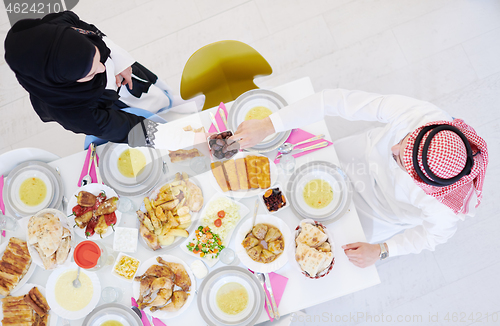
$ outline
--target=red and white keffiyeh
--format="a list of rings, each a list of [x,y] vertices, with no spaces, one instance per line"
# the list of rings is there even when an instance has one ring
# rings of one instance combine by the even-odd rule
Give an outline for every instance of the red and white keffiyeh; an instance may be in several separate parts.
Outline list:
[[[482,196],[482,189],[486,170],[488,162],[488,154],[486,141],[478,136],[474,129],[468,125],[461,119],[456,119],[451,122],[447,121],[440,121],[432,122],[418,128],[409,135],[404,152],[403,163],[407,171],[417,185],[423,189],[425,193],[434,197],[439,201],[453,210],[455,214],[462,213],[467,214],[468,210],[468,204],[474,190],[476,194],[479,206]],[[433,186],[426,183],[418,176],[413,166],[412,155],[414,144],[418,134],[424,127],[432,125],[441,125],[446,124],[456,127],[465,135],[471,146],[474,163],[470,174],[464,176],[456,182],[448,186],[442,187]],[[449,130],[442,130],[435,135],[432,139],[429,146],[427,158],[429,167],[432,173],[441,178],[448,179],[458,175],[463,169],[466,163],[467,156],[466,148],[461,138],[455,133]],[[425,140],[430,132],[429,130],[424,136],[420,143],[418,155],[418,162],[421,169],[427,177],[429,177],[424,170],[422,162],[422,152]]]

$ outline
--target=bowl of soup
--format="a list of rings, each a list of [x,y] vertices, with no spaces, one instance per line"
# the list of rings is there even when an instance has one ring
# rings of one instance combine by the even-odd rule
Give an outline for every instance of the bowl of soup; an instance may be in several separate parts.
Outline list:
[[[51,179],[43,172],[35,170],[27,170],[19,175],[14,181],[11,191],[11,195],[16,206],[21,208],[28,213],[35,213],[47,207],[50,203],[53,197],[53,187]]]

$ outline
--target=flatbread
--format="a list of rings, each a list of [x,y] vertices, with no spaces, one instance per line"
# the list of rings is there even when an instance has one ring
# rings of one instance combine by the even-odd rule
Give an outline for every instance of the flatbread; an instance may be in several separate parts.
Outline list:
[[[302,230],[299,235],[296,239],[296,244],[301,243],[311,247],[317,247],[327,240],[328,236],[321,230],[317,227],[309,223],[301,223]]]
[[[295,257],[300,266],[302,270],[308,273],[311,277],[315,277],[321,270],[321,268],[324,264],[324,263],[327,258],[325,253],[320,252],[313,248],[311,248],[306,245],[299,243],[296,249],[296,253]]]

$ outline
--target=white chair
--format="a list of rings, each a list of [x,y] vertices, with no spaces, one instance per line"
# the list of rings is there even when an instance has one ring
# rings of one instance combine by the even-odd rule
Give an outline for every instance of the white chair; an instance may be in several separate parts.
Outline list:
[[[48,151],[36,148],[20,148],[5,153],[0,155],[0,175],[4,175],[8,174],[11,170],[21,163],[28,161],[40,161],[46,163],[51,162],[55,160],[60,159],[60,157]]]

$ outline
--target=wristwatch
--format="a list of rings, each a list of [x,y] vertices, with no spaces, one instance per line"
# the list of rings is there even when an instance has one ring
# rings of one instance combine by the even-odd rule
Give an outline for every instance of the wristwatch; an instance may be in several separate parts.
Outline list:
[[[380,257],[379,255],[380,260],[384,260],[385,259],[389,256],[388,252],[384,243],[379,243],[381,250]]]

